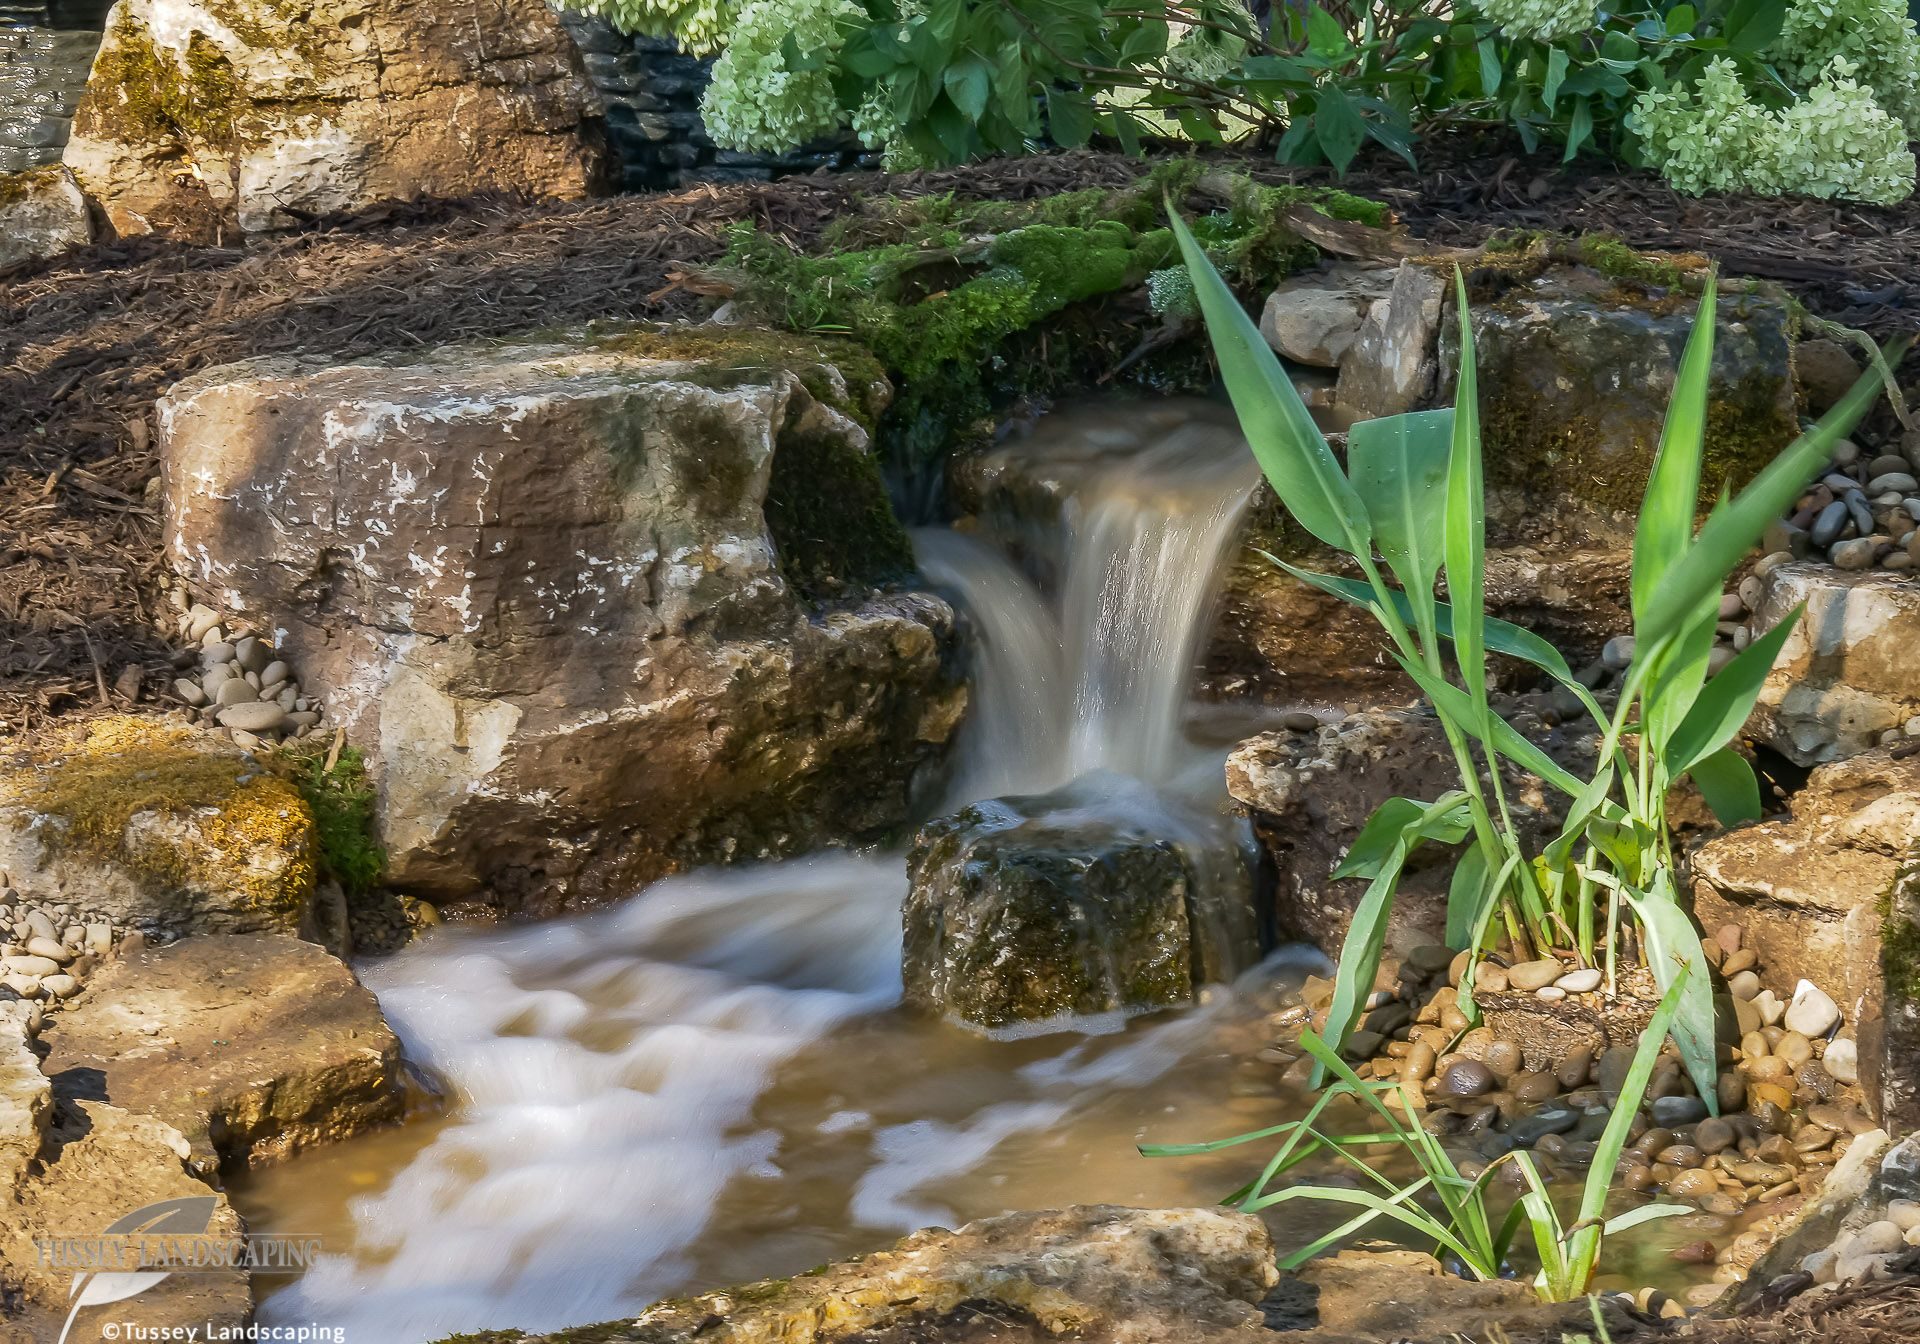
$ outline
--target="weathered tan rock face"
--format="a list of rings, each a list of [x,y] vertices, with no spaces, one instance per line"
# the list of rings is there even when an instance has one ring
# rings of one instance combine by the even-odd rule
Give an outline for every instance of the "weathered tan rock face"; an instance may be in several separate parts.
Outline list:
[[[1735,922],[1746,927],[1746,942],[1772,976],[1788,980],[1809,979],[1832,996],[1852,1023],[1871,1015],[1878,994],[1881,905],[1901,861],[1920,832],[1920,756],[1895,759],[1884,749],[1814,770],[1805,787],[1792,795],[1789,818],[1737,829],[1707,841],[1691,856],[1696,916],[1704,928]]]
[[[658,1303],[633,1320],[537,1335],[499,1332],[499,1344],[688,1344],[813,1344],[856,1339],[863,1344],[902,1344],[944,1337],[977,1316],[988,1330],[956,1337],[1003,1341],[1073,1338],[1113,1344],[1210,1344],[1259,1339],[1265,1334],[1257,1302],[1278,1280],[1271,1237],[1256,1217],[1217,1209],[1132,1209],[1109,1206],[1084,1206],[1046,1213],[1017,1213],[975,1221],[955,1231],[937,1228],[916,1232],[889,1249],[799,1276]]]
[[[31,1046],[34,1034],[30,1024],[37,1011],[24,1002],[0,1003],[0,1203],[9,1203],[27,1177],[30,1165],[40,1154],[52,1104],[51,1087]]]
[[[187,1142],[165,1122],[98,1101],[80,1100],[64,1104],[47,1132],[42,1162],[0,1219],[0,1287],[8,1291],[10,1313],[0,1317],[0,1342],[34,1344],[58,1338],[72,1306],[73,1269],[43,1262],[33,1243],[39,1237],[96,1237],[129,1215],[166,1201],[182,1201],[183,1222],[170,1230],[228,1243],[245,1230],[227,1199],[191,1174],[185,1164]],[[121,1302],[80,1308],[70,1338],[99,1337],[101,1321],[110,1320],[130,1338],[187,1338],[186,1330],[238,1331],[251,1317],[253,1303],[247,1272],[233,1269],[168,1275],[155,1286]]]
[[[911,770],[950,734],[962,700],[944,668],[953,612],[927,594],[872,595],[864,580],[911,566],[862,429],[885,395],[874,374],[849,377],[820,349],[753,346],[751,337],[701,338],[745,343],[695,360],[641,352],[683,347],[639,337],[449,350],[407,362],[322,366],[263,361],[210,372],[177,387],[161,404],[169,542],[175,566],[226,610],[251,615],[326,699],[329,717],[369,752],[394,884],[442,899],[475,895],[539,907],[611,893],[691,862],[787,853],[830,839],[873,834],[903,818]],[[795,586],[843,595],[827,606],[803,602]]]
[[[1769,744],[1797,763],[1811,765],[1840,759],[1873,748],[1882,734],[1920,713],[1920,587],[1904,575],[1880,571],[1847,572],[1822,564],[1786,564],[1771,570],[1752,623],[1756,634],[1771,628],[1804,603],[1806,610],[1785,643],[1760,694],[1753,725]]]
[[[87,203],[70,171],[58,164],[0,177],[0,270],[25,261],[46,259],[92,242],[93,231]]]
[[[76,119],[64,160],[123,235],[165,228],[203,229],[214,211],[234,210],[243,230],[263,229],[388,198],[459,196],[492,189],[558,196],[582,196],[598,174],[598,102],[571,41],[542,0],[328,0],[300,6],[279,0],[118,0]]]
[[[312,813],[296,790],[229,743],[175,723],[150,718],[114,717],[87,723],[0,754],[0,867],[20,893],[43,903],[69,903],[105,916],[113,925],[173,936],[198,932],[301,931],[310,925],[316,869]]]
[[[160,948],[147,948],[105,967],[82,997],[51,1020],[43,1035],[50,1049],[44,1068],[55,1077],[82,1079],[120,1107],[164,1120],[187,1138],[195,1168],[210,1171],[221,1161],[257,1164],[395,1120],[402,1110],[399,1045],[373,998],[342,962],[311,943],[271,935],[188,939]]]

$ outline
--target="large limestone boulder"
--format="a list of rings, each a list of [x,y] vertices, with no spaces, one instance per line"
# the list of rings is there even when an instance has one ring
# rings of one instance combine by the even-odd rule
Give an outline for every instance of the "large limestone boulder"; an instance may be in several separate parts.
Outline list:
[[[313,944],[282,936],[242,935],[186,939],[162,948],[147,947],[110,964],[93,980],[88,993],[48,1021],[46,1070],[67,1090],[162,1120],[185,1136],[195,1169],[210,1172],[224,1163],[258,1164],[399,1119],[402,1108],[399,1044],[374,999],[343,962]]]
[[[1225,818],[1184,815],[1130,779],[1094,774],[1052,794],[978,802],[920,828],[909,856],[909,894],[903,907],[905,1001],[915,1009],[988,1031],[1069,1017],[1158,1009],[1191,1002],[1200,984],[1225,980],[1258,957],[1260,934],[1249,871]]]
[[[203,229],[211,216],[233,210],[243,230],[258,230],[387,198],[452,197],[493,190],[568,197],[583,195],[598,173],[598,100],[558,19],[542,0],[328,0],[302,6],[279,0],[118,0],[76,117],[64,161],[123,235],[163,228]]]
[[[1920,712],[1920,587],[1907,575],[1881,571],[1843,571],[1824,564],[1785,564],[1770,570],[1752,622],[1756,634],[1771,628],[1800,605],[1806,610],[1783,646],[1757,702],[1753,728],[1762,739],[1795,762],[1807,766],[1840,759],[1872,748],[1888,730],[1899,728]]]
[[[903,818],[910,774],[952,731],[962,700],[944,665],[954,614],[941,600],[915,592],[875,593],[872,583],[910,571],[910,548],[888,505],[866,429],[885,400],[885,378],[857,351],[752,334],[631,334],[443,350],[414,358],[339,364],[263,360],[211,371],[177,386],[160,404],[168,539],[175,567],[222,608],[279,633],[275,643],[370,760],[392,884],[419,894],[552,909],[569,896],[626,895],[637,883],[690,863],[788,853],[835,838],[874,836]]]
[[[18,893],[43,906],[57,904],[99,915],[113,927],[164,935],[261,931],[294,933],[310,929],[317,871],[313,813],[295,788],[231,744],[178,723],[148,718],[110,716],[0,752],[0,868]]]
[[[500,1331],[486,1337],[498,1344],[826,1344],[830,1341],[888,1344],[955,1338],[1009,1344],[1068,1338],[1115,1344],[1224,1344],[1261,1339],[1265,1333],[1258,1302],[1279,1279],[1272,1240],[1258,1218],[1218,1209],[1132,1209],[1109,1206],[1081,1206],[1053,1212],[1009,1214],[970,1222],[956,1231],[934,1228],[912,1234],[892,1248],[799,1275],[656,1304],[632,1320],[540,1334]]]
[[[87,203],[70,171],[58,164],[0,177],[0,270],[28,261],[47,259],[92,242],[93,230]]]

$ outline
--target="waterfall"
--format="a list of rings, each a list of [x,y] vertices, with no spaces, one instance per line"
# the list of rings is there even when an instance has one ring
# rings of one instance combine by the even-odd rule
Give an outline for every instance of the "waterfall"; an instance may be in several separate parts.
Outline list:
[[[262,1304],[264,1323],[337,1325],[354,1344],[409,1344],[466,1329],[556,1329],[626,1315],[663,1295],[807,1267],[918,1226],[1032,1201],[1206,1202],[1218,1193],[1204,1165],[1144,1164],[1130,1153],[1147,1117],[1187,1108],[1182,1124],[1207,1132],[1192,1096],[1216,1090],[1180,1077],[1231,1022],[1259,1023],[1224,990],[1187,1015],[1026,1041],[987,1042],[887,1011],[899,1000],[904,857],[835,855],[665,879],[613,911],[504,931],[446,929],[363,972],[413,1060],[447,1090],[449,1118],[383,1185],[345,1199],[340,1189],[370,1183],[347,1144],[260,1174],[238,1197],[255,1229],[299,1230],[300,1193],[341,1210],[321,1265]],[[1160,404],[1062,415],[1003,452],[1060,486],[1058,515],[1013,547],[1019,519],[988,516],[979,535],[923,531],[915,543],[928,577],[959,596],[976,640],[973,704],[948,796],[954,803],[1075,784],[1059,804],[1162,828],[1220,866],[1241,862],[1226,828],[1220,752],[1195,748],[1181,732],[1187,687],[1220,563],[1255,475],[1243,444],[1213,408]],[[1005,1144],[1038,1144],[1065,1123],[1099,1126],[1108,1184],[1037,1149],[1017,1190],[975,1176]],[[1044,584],[1009,556],[1051,552]],[[1071,1171],[1071,1191],[1046,1184]]]

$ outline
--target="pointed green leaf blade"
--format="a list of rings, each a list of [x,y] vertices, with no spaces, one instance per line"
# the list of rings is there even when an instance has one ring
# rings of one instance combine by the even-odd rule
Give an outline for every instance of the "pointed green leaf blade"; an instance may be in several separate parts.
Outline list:
[[[1476,356],[1464,277],[1456,267],[1454,284],[1460,331],[1459,366],[1447,482],[1444,527],[1444,547],[1453,643],[1472,710],[1467,723],[1485,714],[1486,692],[1484,621],[1484,489],[1481,453]]]
[[[1703,689],[1665,747],[1665,763],[1669,776],[1676,779],[1697,763],[1726,745],[1746,722],[1759,693],[1779,653],[1804,612],[1802,604],[1736,656]]]
[[[1715,275],[1709,272],[1679,367],[1634,536],[1631,588],[1633,610],[1639,615],[1691,541],[1698,502],[1716,325]]]
[[[1758,781],[1750,762],[1730,748],[1723,747],[1694,762],[1688,772],[1717,820],[1728,827],[1762,819],[1763,813]]]
[[[1366,510],[1277,358],[1169,201],[1168,213],[1208,329],[1209,338],[1243,432],[1270,483],[1289,513],[1320,541],[1351,554],[1364,553],[1371,539]]]
[[[1412,599],[1429,601],[1443,558],[1446,485],[1455,411],[1444,409],[1384,417],[1353,424],[1348,435],[1348,472],[1371,520],[1376,547]]]

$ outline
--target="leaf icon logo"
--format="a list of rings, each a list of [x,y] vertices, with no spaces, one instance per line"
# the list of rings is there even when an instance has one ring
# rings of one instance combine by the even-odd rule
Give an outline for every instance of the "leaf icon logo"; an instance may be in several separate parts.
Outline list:
[[[104,1230],[103,1236],[155,1234],[204,1234],[208,1231],[217,1202],[215,1195],[176,1198],[152,1204],[121,1217]],[[81,1308],[124,1300],[153,1288],[170,1275],[168,1270],[136,1270],[78,1274],[69,1292],[74,1302],[58,1342],[65,1344],[74,1320]]]

